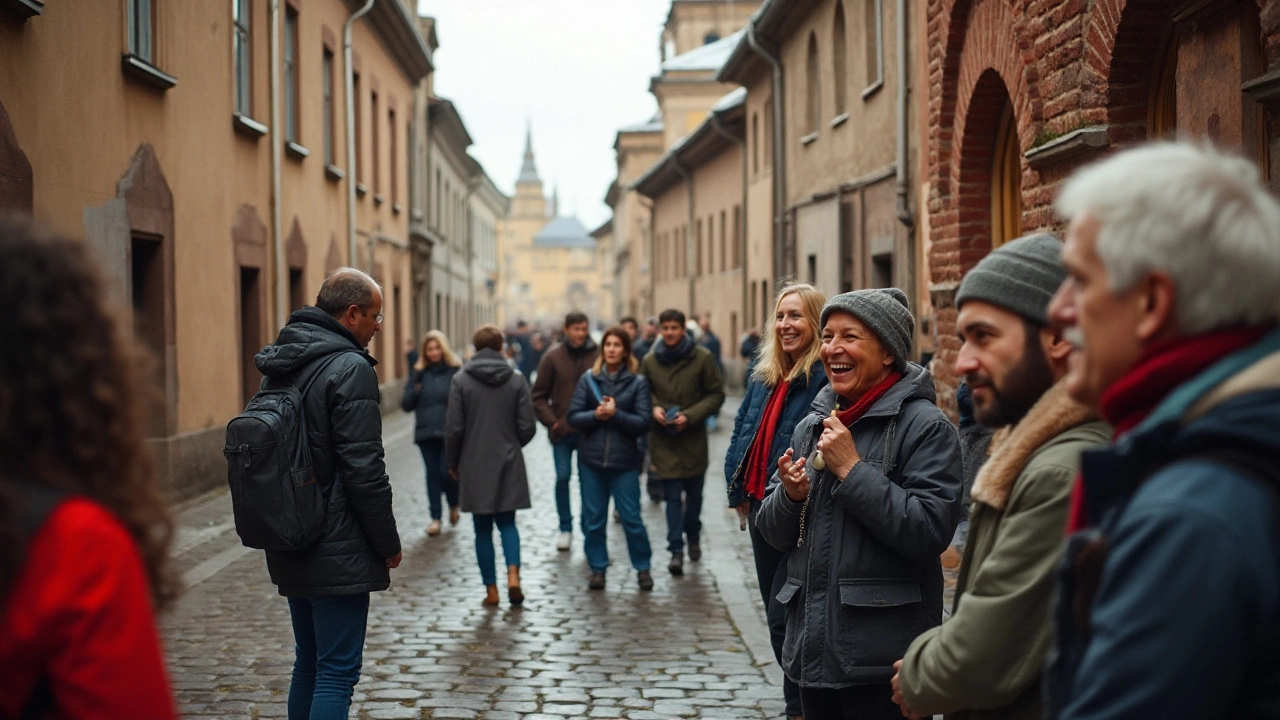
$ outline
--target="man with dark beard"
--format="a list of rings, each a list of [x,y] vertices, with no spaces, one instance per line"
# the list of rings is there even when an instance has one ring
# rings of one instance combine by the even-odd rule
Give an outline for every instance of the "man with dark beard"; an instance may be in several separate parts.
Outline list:
[[[977,422],[998,430],[992,438],[990,455],[973,485],[969,531],[950,620],[916,638],[898,665],[894,697],[908,716],[944,714],[949,718],[1041,718],[1040,674],[1051,640],[1050,604],[1069,498],[1081,451],[1108,442],[1109,429],[1092,410],[1068,398],[1063,382],[1072,345],[1047,320],[1048,303],[1066,275],[1060,260],[1062,244],[1049,234],[1016,239],[989,254],[964,278],[956,297],[961,347],[955,367],[970,389]]]

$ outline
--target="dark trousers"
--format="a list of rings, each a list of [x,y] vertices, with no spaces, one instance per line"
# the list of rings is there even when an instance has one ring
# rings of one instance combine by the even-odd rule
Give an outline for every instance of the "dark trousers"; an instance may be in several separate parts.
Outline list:
[[[295,639],[295,659],[287,703],[288,720],[333,720],[347,718],[354,688],[360,676],[370,597],[368,592],[359,594],[314,598],[288,598]]]
[[[902,716],[899,706],[892,702],[892,689],[889,683],[869,685],[860,685],[837,689],[801,688],[801,696],[805,720],[901,720]]]
[[[446,464],[444,440],[440,438],[423,440],[417,443],[423,458],[426,471],[426,485],[431,518],[436,521],[442,518],[441,492],[445,495],[448,504],[451,509],[459,506],[458,485],[448,474]]]
[[[761,502],[753,500],[748,524],[758,582],[766,615],[772,649],[780,666],[782,661],[782,651],[786,628],[786,608],[775,599],[787,579],[787,562],[791,553],[779,551],[767,542],[755,527],[755,516]],[[783,675],[783,690],[785,705],[785,714],[790,717],[803,715],[799,686],[789,678]]]
[[[666,502],[666,515],[668,527],[668,550],[673,554],[683,552],[686,536],[690,545],[699,544],[701,526],[700,515],[703,498],[704,474],[688,478],[663,479],[664,495]]]

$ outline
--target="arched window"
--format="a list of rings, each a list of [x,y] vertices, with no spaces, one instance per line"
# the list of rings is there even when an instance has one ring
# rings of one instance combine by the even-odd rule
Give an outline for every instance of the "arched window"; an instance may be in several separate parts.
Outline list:
[[[992,249],[1021,236],[1021,150],[1011,103],[1006,101],[1001,115],[995,140],[991,181],[991,245]]]
[[[759,114],[753,112],[751,122],[752,173],[758,173],[760,166],[759,161],[760,157],[759,132]]]
[[[707,33],[704,37],[704,44],[710,44],[717,41],[721,39],[721,37],[716,31],[712,31]]]
[[[871,90],[880,86],[883,81],[882,22],[882,0],[864,0],[864,44],[866,59],[867,90]],[[896,22],[903,22],[900,17]]]
[[[842,1],[838,1],[836,5],[833,26],[833,64],[835,83],[834,93],[835,105],[835,114],[838,116],[846,113],[847,81],[846,25]]]
[[[807,88],[805,127],[808,134],[817,134],[820,118],[820,88],[818,58],[818,48],[815,34],[811,32],[809,37],[806,72]]]
[[[1160,139],[1172,139],[1176,136],[1177,126],[1177,114],[1176,110],[1177,100],[1176,88],[1177,52],[1177,38],[1172,36],[1169,40],[1152,84],[1148,122],[1148,138],[1153,140]]]

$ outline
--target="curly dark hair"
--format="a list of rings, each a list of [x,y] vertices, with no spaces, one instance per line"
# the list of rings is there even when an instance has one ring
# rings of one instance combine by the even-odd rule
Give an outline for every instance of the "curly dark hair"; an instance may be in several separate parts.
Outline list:
[[[22,219],[0,219],[0,359],[0,601],[8,596],[23,566],[26,548],[22,546],[14,481],[50,486],[95,501],[109,510],[132,535],[146,567],[155,608],[162,609],[177,595],[177,581],[168,568],[168,551],[175,527],[145,442],[142,421],[146,398],[157,396],[137,380],[153,362],[123,337],[123,320],[108,304],[103,283],[91,254],[81,242],[55,236]]]

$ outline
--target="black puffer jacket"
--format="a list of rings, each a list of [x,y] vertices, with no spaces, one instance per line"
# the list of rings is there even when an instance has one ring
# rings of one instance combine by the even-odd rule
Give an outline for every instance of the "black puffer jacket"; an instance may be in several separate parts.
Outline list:
[[[391,584],[385,560],[402,552],[392,507],[392,491],[384,465],[378,382],[373,367],[376,363],[348,330],[318,308],[307,307],[293,313],[274,344],[264,348],[254,359],[258,368],[271,382],[290,382],[299,371],[334,353],[341,353],[316,380],[303,400],[315,472],[328,497],[325,533],[319,543],[305,552],[266,552],[268,570],[281,595],[292,597],[323,597],[384,590]]]
[[[420,372],[415,370],[406,384],[401,408],[407,412],[415,412],[415,442],[421,443],[426,440],[443,439],[449,396],[450,384],[454,375],[460,369],[441,362],[428,365],[426,369]]]
[[[645,453],[638,440],[649,432],[651,409],[650,389],[647,378],[632,373],[626,368],[621,368],[615,380],[611,381],[605,373],[589,371],[580,378],[569,406],[568,422],[583,435],[578,447],[579,461],[590,467],[598,469],[642,469]],[[594,378],[602,397],[614,397],[616,412],[608,421],[600,422],[595,416],[595,410],[599,403],[590,384]]]

